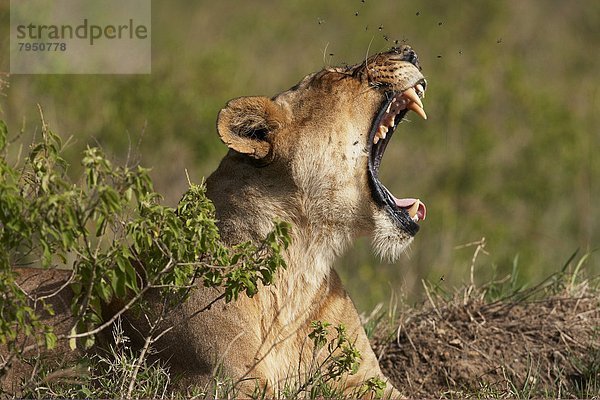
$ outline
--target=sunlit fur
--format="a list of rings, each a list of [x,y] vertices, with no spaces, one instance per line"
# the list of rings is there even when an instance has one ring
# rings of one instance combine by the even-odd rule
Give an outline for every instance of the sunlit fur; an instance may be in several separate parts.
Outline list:
[[[397,225],[386,212],[380,209],[374,214],[375,226],[372,235],[372,245],[375,252],[382,260],[392,263],[398,260],[413,240],[413,238],[403,230],[398,229]]]

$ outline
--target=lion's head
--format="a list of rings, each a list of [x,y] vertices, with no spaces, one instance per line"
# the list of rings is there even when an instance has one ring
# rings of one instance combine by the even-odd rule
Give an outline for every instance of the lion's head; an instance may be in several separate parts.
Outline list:
[[[426,119],[420,98],[424,96],[426,85],[415,52],[407,45],[371,57],[357,65],[340,68],[329,68],[307,76],[292,88],[272,98],[260,97],[244,97],[231,100],[219,114],[218,133],[231,150],[219,169],[208,182],[220,218],[233,236],[242,229],[252,235],[265,232],[273,219],[286,219],[301,227],[305,239],[318,237],[337,252],[353,237],[360,234],[371,234],[376,253],[390,260],[396,259],[410,242],[419,229],[418,222],[427,216],[424,204],[413,198],[396,198],[379,180],[378,173],[384,152],[396,128],[410,109]],[[256,229],[249,225],[265,226]]]

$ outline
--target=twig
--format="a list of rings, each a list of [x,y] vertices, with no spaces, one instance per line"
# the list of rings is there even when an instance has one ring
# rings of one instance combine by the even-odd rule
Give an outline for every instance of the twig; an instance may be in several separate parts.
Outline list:
[[[152,336],[155,328],[162,322],[164,318],[164,313],[155,321],[155,325],[152,326],[150,333],[146,339],[140,355],[136,360],[129,385],[127,393],[125,398],[130,399],[132,398],[131,394],[132,394],[140,367],[144,361],[149,350],[151,345],[160,339],[164,335],[173,329],[173,326],[170,327],[164,330],[158,335],[155,337]]]
[[[35,301],[42,301],[48,299],[57,295],[69,285],[73,279],[75,275],[75,270],[72,270],[72,272],[70,276],[65,283],[58,288],[58,289],[51,293],[47,295],[40,296],[35,298]]]
[[[426,284],[425,280],[422,279],[422,284],[425,290],[426,295],[431,305],[436,313],[440,319],[443,319],[441,313],[434,302],[431,296],[429,289]]]
[[[116,319],[120,317],[123,313],[130,309],[133,304],[143,296],[149,289],[153,289],[155,287],[151,284],[146,286],[124,306],[112,317],[104,323],[100,325],[96,328],[92,330],[84,332],[71,335],[61,335],[56,338],[59,339],[73,339],[87,337],[98,333],[109,326],[113,324]],[[170,259],[164,269],[160,271],[157,277],[161,275],[170,269],[174,261]]]

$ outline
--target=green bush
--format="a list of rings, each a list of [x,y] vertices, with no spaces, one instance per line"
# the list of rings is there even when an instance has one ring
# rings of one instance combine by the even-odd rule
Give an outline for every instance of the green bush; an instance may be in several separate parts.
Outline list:
[[[155,193],[147,170],[139,166],[114,166],[99,148],[87,148],[82,156],[83,175],[79,181],[72,183],[67,174],[69,166],[61,156],[63,145],[61,139],[47,127],[42,116],[42,140],[31,145],[28,156],[11,166],[7,159],[7,149],[10,144],[5,122],[0,121],[0,285],[0,342],[8,346],[9,351],[21,352],[15,345],[19,331],[36,337],[38,342],[51,349],[59,339],[70,339],[71,348],[78,346],[78,337],[86,348],[94,344],[94,335],[114,322],[101,320],[101,306],[116,297],[126,301],[126,305],[115,317],[139,302],[145,292],[151,289],[161,290],[175,303],[183,301],[199,282],[205,286],[222,288],[222,295],[215,299],[235,300],[242,293],[252,297],[261,285],[272,285],[277,270],[286,266],[280,252],[289,244],[288,223],[274,222],[274,230],[259,243],[246,242],[229,248],[221,242],[215,221],[213,205],[205,195],[205,186],[191,184],[176,208],[160,205],[160,195]],[[21,266],[69,269],[73,271],[69,284],[74,294],[71,309],[76,322],[69,334],[53,332],[51,328],[42,324],[27,294],[16,283],[17,273],[14,268]],[[37,304],[39,310],[54,311],[40,300]]]

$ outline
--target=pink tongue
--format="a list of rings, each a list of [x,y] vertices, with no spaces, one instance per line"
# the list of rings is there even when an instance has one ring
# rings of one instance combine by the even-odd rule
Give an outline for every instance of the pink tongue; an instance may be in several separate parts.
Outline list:
[[[418,199],[411,198],[407,198],[399,199],[394,197],[395,202],[398,207],[401,208],[408,209],[414,205],[417,200]],[[424,220],[426,217],[426,207],[425,205],[422,201],[419,206],[417,211],[417,215],[419,220]]]

